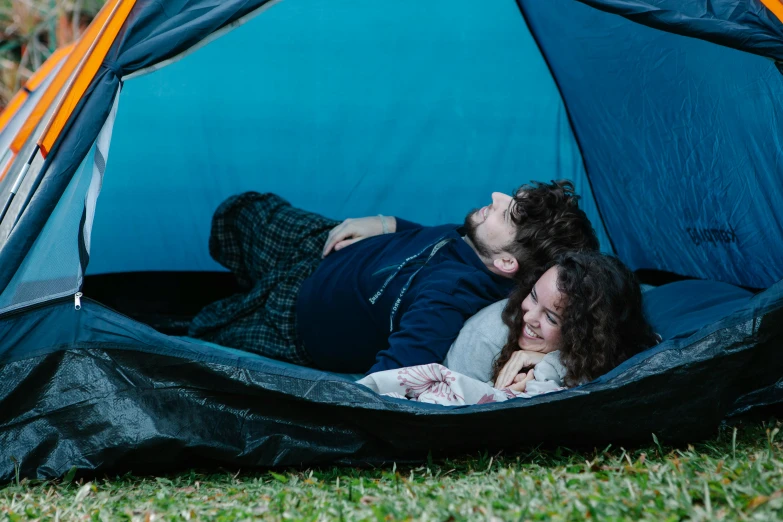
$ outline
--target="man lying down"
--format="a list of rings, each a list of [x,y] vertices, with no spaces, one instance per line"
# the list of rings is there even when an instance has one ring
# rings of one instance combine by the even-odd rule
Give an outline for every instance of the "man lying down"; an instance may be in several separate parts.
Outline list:
[[[339,222],[293,207],[277,195],[250,192],[229,198],[215,211],[209,243],[210,255],[234,273],[244,291],[207,306],[192,321],[189,335],[289,362],[342,373],[379,372],[444,362],[453,370],[520,394],[537,379],[534,367],[547,355],[566,369],[558,382],[566,387],[596,377],[631,354],[636,346],[648,345],[644,328],[634,330],[634,344],[619,343],[630,338],[614,326],[639,326],[629,315],[629,303],[637,297],[622,290],[623,299],[605,299],[607,306],[597,308],[591,298],[606,294],[599,279],[587,280],[585,263],[622,268],[631,277],[626,268],[602,255],[561,257],[570,252],[596,252],[598,240],[568,181],[526,184],[511,196],[493,192],[491,204],[468,214],[463,225],[424,227],[401,219],[379,216]],[[483,308],[510,296],[501,318],[507,329],[498,339],[500,308],[488,308],[465,328],[464,342],[456,340],[467,320]],[[603,311],[591,322],[584,319],[586,312],[595,314],[598,308]],[[480,344],[490,330],[495,335],[490,343]]]

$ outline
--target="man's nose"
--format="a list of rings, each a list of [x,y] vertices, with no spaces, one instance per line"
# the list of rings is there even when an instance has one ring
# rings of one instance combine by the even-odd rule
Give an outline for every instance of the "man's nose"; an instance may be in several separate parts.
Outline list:
[[[503,193],[497,192],[493,192],[492,197],[493,203],[501,207],[507,207],[511,199],[509,195]]]

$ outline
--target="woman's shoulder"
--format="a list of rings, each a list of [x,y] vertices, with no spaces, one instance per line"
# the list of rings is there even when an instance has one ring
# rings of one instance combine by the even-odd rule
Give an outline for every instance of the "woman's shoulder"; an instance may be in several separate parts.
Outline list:
[[[443,363],[448,368],[485,382],[491,378],[492,366],[493,361],[504,345],[509,331],[502,320],[501,315],[507,299],[492,304],[484,308],[466,321],[457,338],[452,345]]]
[[[504,299],[494,303],[482,309],[467,320],[463,329],[471,325],[471,327],[481,329],[495,329],[501,326],[505,327],[502,318],[502,313],[508,300],[509,299]]]
[[[482,309],[467,320],[460,331],[458,338],[455,344],[459,341],[468,341],[475,342],[478,337],[484,339],[483,344],[497,345],[499,350],[505,343],[508,334],[508,330],[502,319],[502,313],[508,299],[494,303]]]

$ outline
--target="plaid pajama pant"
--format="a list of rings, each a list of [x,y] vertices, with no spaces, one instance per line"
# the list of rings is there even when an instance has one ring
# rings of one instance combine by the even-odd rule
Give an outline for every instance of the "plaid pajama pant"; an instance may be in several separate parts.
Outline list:
[[[216,261],[233,272],[244,291],[206,306],[191,322],[189,335],[222,345],[249,351],[269,357],[302,365],[310,365],[311,361],[297,336],[296,315],[296,300],[302,282],[313,273],[320,263],[322,250],[330,230],[340,222],[290,206],[288,202],[276,195],[248,192],[227,199],[217,209],[213,218],[209,242],[209,252]]]

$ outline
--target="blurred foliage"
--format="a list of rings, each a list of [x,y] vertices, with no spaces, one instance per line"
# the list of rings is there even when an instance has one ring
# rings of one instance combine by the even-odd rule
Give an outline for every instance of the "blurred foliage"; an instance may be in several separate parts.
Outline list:
[[[101,7],[105,0],[0,0],[0,110],[5,107],[9,100],[50,55],[56,49],[77,39]]]

